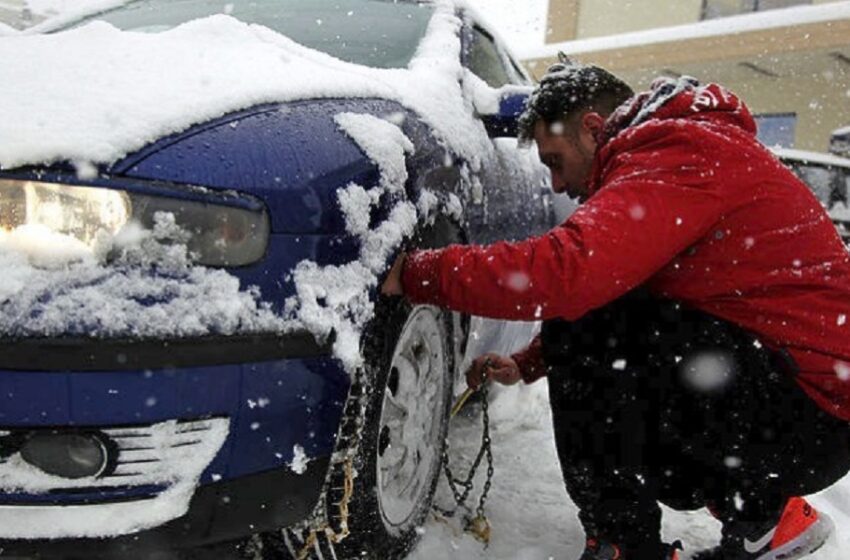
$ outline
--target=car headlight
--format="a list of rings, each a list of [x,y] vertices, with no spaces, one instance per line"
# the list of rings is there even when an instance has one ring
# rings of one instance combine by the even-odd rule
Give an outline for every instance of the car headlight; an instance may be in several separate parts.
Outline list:
[[[27,234],[60,235],[92,250],[101,231],[113,236],[132,220],[152,229],[156,212],[166,212],[174,215],[176,224],[191,234],[187,246],[199,264],[210,266],[242,266],[259,260],[265,253],[270,229],[268,216],[264,209],[245,208],[210,202],[144,194],[129,191],[38,182],[0,179],[0,235],[6,235],[23,232]]]

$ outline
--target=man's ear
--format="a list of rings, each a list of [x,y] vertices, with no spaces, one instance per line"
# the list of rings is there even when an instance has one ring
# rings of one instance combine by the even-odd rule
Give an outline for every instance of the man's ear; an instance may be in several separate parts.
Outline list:
[[[581,128],[585,131],[589,132],[594,138],[602,131],[606,119],[598,113],[593,111],[588,111],[581,116]]]

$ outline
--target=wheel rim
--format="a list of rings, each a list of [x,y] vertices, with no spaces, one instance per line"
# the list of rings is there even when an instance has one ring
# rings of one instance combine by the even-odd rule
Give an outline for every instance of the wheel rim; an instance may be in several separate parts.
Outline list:
[[[378,500],[385,523],[390,527],[398,527],[410,519],[429,492],[438,466],[442,418],[445,407],[445,376],[446,358],[445,337],[439,311],[430,307],[417,307],[411,314],[402,330],[391,361],[385,389],[377,445],[377,483]]]

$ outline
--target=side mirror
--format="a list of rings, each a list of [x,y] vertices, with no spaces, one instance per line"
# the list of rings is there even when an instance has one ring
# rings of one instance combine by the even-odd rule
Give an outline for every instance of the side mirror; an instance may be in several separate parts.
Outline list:
[[[489,111],[478,111],[490,138],[509,137],[515,138],[518,134],[518,120],[523,111],[534,88],[527,86],[515,86],[511,85],[495,90],[497,97],[497,102],[490,104]]]

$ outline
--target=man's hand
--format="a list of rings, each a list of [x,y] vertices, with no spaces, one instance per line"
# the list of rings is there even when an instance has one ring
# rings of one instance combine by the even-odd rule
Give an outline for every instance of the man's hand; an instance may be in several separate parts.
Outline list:
[[[385,280],[381,287],[381,294],[389,296],[399,296],[404,295],[404,292],[402,282],[402,272],[407,253],[401,253],[397,258],[387,275]]]
[[[521,380],[521,375],[518,367],[515,361],[511,358],[489,353],[476,358],[466,373],[466,377],[468,386],[473,389],[477,389],[483,382],[485,377],[504,385],[512,385]]]

